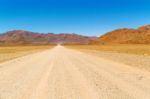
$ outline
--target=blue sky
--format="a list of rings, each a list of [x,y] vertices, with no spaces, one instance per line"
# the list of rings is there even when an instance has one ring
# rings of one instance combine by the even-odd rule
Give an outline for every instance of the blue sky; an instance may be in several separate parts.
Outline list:
[[[43,32],[48,33],[46,32],[61,33],[76,33],[86,35],[94,35],[98,36],[112,30],[119,28],[136,28],[140,26],[150,24],[150,1],[148,0],[0,0],[0,33],[5,32],[11,30],[27,30],[37,32]]]

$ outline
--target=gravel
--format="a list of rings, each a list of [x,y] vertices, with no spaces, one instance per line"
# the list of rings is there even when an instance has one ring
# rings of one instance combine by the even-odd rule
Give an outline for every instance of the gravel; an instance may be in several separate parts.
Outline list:
[[[114,61],[126,64],[131,66],[138,67],[138,68],[150,71],[150,56],[142,55],[127,54],[123,53],[106,52],[102,51],[90,50],[81,50],[88,53],[89,53],[93,55],[95,55],[99,57],[100,57]]]

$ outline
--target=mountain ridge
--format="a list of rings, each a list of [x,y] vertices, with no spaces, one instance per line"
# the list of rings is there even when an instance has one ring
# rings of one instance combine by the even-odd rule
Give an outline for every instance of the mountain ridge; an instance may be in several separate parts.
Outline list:
[[[96,39],[98,37],[90,36],[92,37],[88,36],[85,36],[73,33],[72,34],[66,33],[55,34],[53,33],[43,33],[33,32],[22,30],[12,30],[14,31],[9,31],[2,34],[0,34],[0,41],[2,45],[2,43],[5,44],[51,44],[64,43],[62,44],[67,43],[72,43],[83,44],[87,44],[92,41]]]
[[[141,27],[140,27],[136,29],[131,28],[127,28],[117,29],[110,32],[108,32],[105,34],[99,37],[96,41],[92,42],[94,44],[150,44],[150,25],[146,25]]]

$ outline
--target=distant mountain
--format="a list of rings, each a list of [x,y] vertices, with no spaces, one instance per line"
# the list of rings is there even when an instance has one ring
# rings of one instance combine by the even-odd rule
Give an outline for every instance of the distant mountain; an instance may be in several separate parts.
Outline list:
[[[83,44],[87,44],[92,41],[96,39],[96,37],[92,37],[84,36],[76,34],[72,34],[62,33],[58,34],[50,33],[45,34],[43,33],[36,33],[27,31],[19,30],[13,30],[15,31],[11,31],[1,34],[0,35],[0,43],[3,44],[49,44],[64,43],[74,43]]]
[[[97,41],[95,41],[91,43],[98,44],[113,44],[111,43],[116,44],[150,44],[150,25],[146,25],[148,26],[144,26],[137,29],[129,29],[127,28],[115,30],[111,32],[109,32],[103,35],[96,40]]]

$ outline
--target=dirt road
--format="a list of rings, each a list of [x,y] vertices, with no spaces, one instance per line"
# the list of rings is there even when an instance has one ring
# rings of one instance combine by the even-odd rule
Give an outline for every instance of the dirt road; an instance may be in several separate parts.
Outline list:
[[[145,71],[140,70],[132,67],[111,61],[98,57],[77,51],[77,50],[68,49],[62,46],[58,46],[53,49],[29,55],[13,60],[0,64],[0,99],[150,99],[150,73]]]

